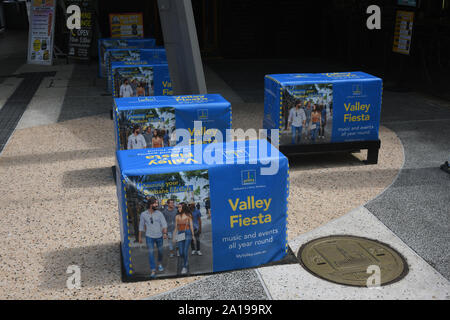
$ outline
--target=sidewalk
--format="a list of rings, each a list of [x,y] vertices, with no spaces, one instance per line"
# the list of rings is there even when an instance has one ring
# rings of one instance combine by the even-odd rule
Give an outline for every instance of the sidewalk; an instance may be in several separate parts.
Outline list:
[[[119,229],[116,194],[110,168],[114,163],[113,125],[108,115],[113,98],[105,95],[104,82],[96,78],[96,65],[57,65],[50,68],[57,73],[44,79],[28,105],[17,127],[0,156],[0,233],[2,237],[0,252],[3,263],[0,267],[0,299],[140,299],[149,297],[178,299],[195,298],[211,299],[320,298],[339,298],[345,289],[328,290],[328,295],[317,296],[317,288],[328,288],[322,279],[310,278],[305,282],[298,264],[251,269],[205,276],[189,277],[134,283],[122,283],[120,279],[119,244]],[[448,191],[450,182],[448,175],[439,170],[439,165],[449,154],[445,139],[450,133],[450,108],[447,102],[416,93],[403,94],[384,92],[382,126],[380,130],[382,144],[378,165],[367,166],[361,163],[365,154],[296,157],[290,164],[289,240],[293,252],[302,241],[321,232],[338,232],[337,221],[352,222],[355,214],[360,214],[372,227],[373,237],[388,236],[409,259],[411,270],[416,270],[407,281],[429,279],[425,282],[419,282],[422,298],[448,298],[448,237],[450,204]],[[262,124],[263,81],[260,75],[266,68],[268,72],[285,72],[291,66],[287,61],[254,62],[217,61],[205,67],[209,93],[222,93],[233,105],[233,127],[238,128],[260,128]],[[82,287],[79,291],[66,289],[67,269],[71,264],[80,266],[82,274]],[[0,109],[19,85],[12,76],[0,80]],[[8,72],[42,72],[41,67],[19,65]],[[397,290],[378,297],[408,298],[412,296],[407,291]],[[1,56],[0,70],[17,60],[13,56]],[[200,259],[208,257],[206,243],[203,256],[191,258]],[[299,63],[293,71],[304,71]],[[357,232],[357,225],[347,232]],[[293,270],[293,274],[283,273],[287,269]],[[432,110],[432,117],[425,109]]]
[[[258,268],[252,278],[253,281],[259,277],[263,286],[267,289],[268,297],[275,299],[450,299],[449,245],[450,209],[450,178],[439,170],[440,163],[447,158],[450,150],[447,139],[450,135],[450,103],[445,101],[416,93],[398,93],[384,92],[381,124],[393,129],[399,136],[405,149],[405,161],[399,174],[393,183],[382,194],[363,206],[339,218],[301,235],[290,241],[289,245],[295,254],[301,245],[310,240],[323,236],[337,234],[347,234],[358,235],[380,240],[392,245],[407,258],[410,272],[403,280],[378,290],[347,287],[330,283],[315,277],[308,273],[298,264],[262,268]],[[231,68],[231,61],[217,65],[217,70],[228,80],[227,84],[244,94],[247,101],[261,101],[255,93],[257,88],[247,89],[241,84],[263,73],[257,62],[246,61],[246,67],[254,72],[245,75],[241,68]],[[208,288],[219,285],[221,276],[213,276],[208,279]],[[179,298],[176,291],[165,295],[156,296],[157,299]],[[179,290],[183,292],[195,289],[197,285],[193,284]],[[241,276],[236,272],[229,281],[239,281]],[[212,289],[209,296],[203,291],[204,297],[214,298],[216,293]],[[243,291],[234,295],[238,298],[248,298]],[[373,180],[369,179],[364,184],[373,184]],[[330,182],[323,178],[323,186]],[[382,145],[387,142],[382,137]],[[241,287],[245,287],[245,283],[240,282]]]
[[[202,272],[209,272],[212,264],[212,236],[211,223],[207,223],[203,217],[202,222],[202,233],[200,239],[202,256],[194,255],[191,254],[191,247],[189,250],[189,274],[194,274]],[[175,255],[174,257],[169,257],[169,249],[168,240],[164,240],[162,265],[164,266],[165,270],[156,274],[157,278],[176,274],[181,275],[182,265],[182,258]],[[139,247],[139,250],[132,250],[132,260],[134,261],[134,265],[139,266],[143,266],[142,270],[137,267],[134,268],[134,275],[148,275],[150,270],[148,249],[146,244],[133,243],[133,246]]]

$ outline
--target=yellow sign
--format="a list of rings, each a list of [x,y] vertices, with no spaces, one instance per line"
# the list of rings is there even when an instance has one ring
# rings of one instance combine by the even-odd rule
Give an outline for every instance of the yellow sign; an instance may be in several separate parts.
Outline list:
[[[142,13],[125,13],[121,14],[109,14],[110,24],[110,32],[112,38],[144,38],[143,21],[143,17]]]
[[[414,12],[408,11],[403,11],[399,10],[397,13],[394,34],[393,51],[402,54],[409,55],[410,51],[412,36],[414,16]]]
[[[41,48],[41,43],[39,39],[36,39],[35,41],[34,39],[33,46],[34,51],[39,51]]]
[[[34,3],[34,7],[53,7],[54,5],[54,0],[34,0],[33,3]]]

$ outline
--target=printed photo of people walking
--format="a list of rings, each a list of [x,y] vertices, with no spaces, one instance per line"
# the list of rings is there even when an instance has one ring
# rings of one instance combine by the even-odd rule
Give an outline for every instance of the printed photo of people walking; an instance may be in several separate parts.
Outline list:
[[[161,107],[163,108],[140,109],[123,111],[119,113],[119,120],[120,124],[119,129],[119,143],[121,150],[170,147],[176,145],[175,120],[175,109],[172,107]]]
[[[299,85],[288,87],[284,90],[282,107],[283,117],[283,127],[280,133],[280,144],[305,144],[326,143],[331,141],[333,119],[332,84],[313,84],[309,85]]]
[[[135,275],[149,277],[150,279],[184,275],[189,275],[212,272],[212,236],[209,201],[209,179],[207,170],[195,170],[176,173],[133,177],[128,181],[127,196],[129,215],[131,258]]]
[[[115,92],[114,97],[119,98],[133,97],[144,96],[154,96],[153,71],[153,67],[138,67],[128,66],[126,67],[116,68],[112,71],[114,76],[113,86],[114,85]]]

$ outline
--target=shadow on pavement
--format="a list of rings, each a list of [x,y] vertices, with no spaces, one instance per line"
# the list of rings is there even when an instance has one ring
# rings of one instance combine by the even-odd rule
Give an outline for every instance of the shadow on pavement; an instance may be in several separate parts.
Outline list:
[[[66,273],[69,266],[75,265],[80,267],[81,275],[81,283],[82,287],[87,287],[116,284],[121,282],[120,258],[119,243],[110,243],[98,245],[70,248],[66,248],[48,253],[43,256],[44,262],[44,270],[40,275],[40,283],[39,287],[46,290],[66,289],[66,282],[70,275]]]
[[[62,179],[63,187],[66,188],[79,188],[94,187],[114,185],[115,181],[111,177],[111,167],[106,167],[102,168],[93,168],[77,170],[68,171],[64,172]]]
[[[2,156],[0,159],[0,166],[8,167],[13,166],[23,166],[31,164],[42,163],[48,164],[52,162],[69,161],[79,159],[86,159],[106,157],[111,157],[114,155],[114,151],[110,148],[100,148],[98,149],[75,150],[71,151],[55,152],[39,154],[32,154],[17,156]]]

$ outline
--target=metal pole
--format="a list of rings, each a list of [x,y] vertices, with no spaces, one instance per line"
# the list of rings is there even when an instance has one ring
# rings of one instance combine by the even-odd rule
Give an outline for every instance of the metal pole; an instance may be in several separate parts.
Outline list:
[[[198,94],[206,94],[207,92],[201,57],[199,47],[191,1],[189,0],[158,0],[158,7],[161,19],[161,24],[169,67],[173,90],[175,95]]]

